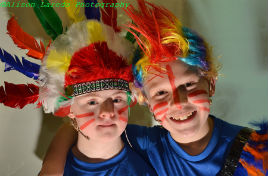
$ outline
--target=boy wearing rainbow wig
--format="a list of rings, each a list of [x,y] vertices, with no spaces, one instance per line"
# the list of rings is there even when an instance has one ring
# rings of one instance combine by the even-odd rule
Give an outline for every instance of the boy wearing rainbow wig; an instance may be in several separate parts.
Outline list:
[[[135,92],[139,102],[148,105],[155,118],[163,126],[157,126],[150,128],[134,125],[129,125],[126,130],[130,144],[144,159],[150,162],[160,176],[187,175],[205,176],[210,175],[267,175],[267,124],[262,125],[262,130],[257,132],[247,128],[227,123],[209,114],[210,110],[211,97],[215,94],[215,81],[217,77],[217,66],[205,41],[189,28],[183,27],[176,17],[167,10],[150,3],[144,2],[144,0],[138,0],[139,5],[139,9],[135,9],[131,6],[128,8],[127,13],[134,23],[129,25],[130,31],[135,37],[140,49],[136,50],[133,62],[134,83],[136,87]]]
[[[117,11],[113,8],[108,8],[102,9],[101,20],[99,10],[95,8],[91,9],[85,8],[85,16],[79,13],[79,9],[75,9],[75,3],[71,3],[73,7],[67,8],[67,12],[71,20],[67,30],[63,32],[59,17],[54,10],[48,7],[35,9],[41,20],[54,41],[45,48],[42,42],[38,43],[34,38],[21,29],[14,17],[9,20],[7,27],[8,33],[18,47],[29,50],[27,56],[41,60],[41,66],[23,58],[21,63],[17,56],[14,57],[3,49],[0,49],[0,58],[6,65],[5,71],[14,70],[19,71],[27,76],[37,80],[36,84],[29,84],[29,85],[5,83],[5,86],[0,86],[0,102],[7,106],[15,108],[23,108],[25,105],[38,102],[39,107],[43,106],[45,113],[52,113],[56,116],[64,117],[68,116],[71,120],[74,128],[78,133],[74,134],[78,141],[70,148],[66,147],[67,150],[60,149],[68,154],[66,162],[62,163],[57,163],[47,170],[43,169],[39,175],[58,175],[57,169],[65,170],[60,173],[66,176],[84,176],[88,175],[97,176],[129,175],[146,176],[156,175],[154,170],[126,143],[122,140],[121,136],[127,125],[129,108],[135,104],[130,93],[129,85],[133,80],[133,76],[131,72],[131,66],[127,64],[127,59],[133,55],[133,48],[131,43],[120,33],[120,29],[117,25]],[[64,141],[64,138],[73,138],[73,134],[67,133],[59,137],[58,142]]]

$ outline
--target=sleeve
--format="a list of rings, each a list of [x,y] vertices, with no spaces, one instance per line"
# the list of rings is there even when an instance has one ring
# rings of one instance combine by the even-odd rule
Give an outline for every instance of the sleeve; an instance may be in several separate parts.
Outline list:
[[[157,140],[157,136],[160,136],[156,133],[159,133],[158,127],[149,127],[134,125],[128,125],[125,132],[125,135],[122,137],[125,143],[129,144],[129,145],[133,150],[137,152],[145,158],[147,158],[147,152],[153,144],[154,145]]]

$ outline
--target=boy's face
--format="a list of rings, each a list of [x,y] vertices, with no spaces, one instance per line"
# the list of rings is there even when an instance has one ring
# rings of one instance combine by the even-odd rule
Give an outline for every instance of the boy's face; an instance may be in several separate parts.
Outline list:
[[[162,74],[156,71],[151,71],[147,75],[144,82],[144,89],[150,109],[154,114],[155,118],[160,121],[164,128],[166,128],[171,134],[173,138],[179,138],[186,142],[191,142],[191,139],[197,139],[199,134],[206,133],[208,126],[209,104],[209,86],[208,82],[204,77],[198,76],[197,71],[190,70],[188,65],[178,60],[159,65],[168,72]]]
[[[77,124],[81,131],[92,140],[103,141],[103,142],[112,140],[118,138],[122,133],[125,129],[127,124],[128,118],[128,114],[127,95],[125,91],[119,90],[105,90],[92,93],[88,93],[74,98],[74,101],[71,107],[71,112],[69,117],[76,118]]]

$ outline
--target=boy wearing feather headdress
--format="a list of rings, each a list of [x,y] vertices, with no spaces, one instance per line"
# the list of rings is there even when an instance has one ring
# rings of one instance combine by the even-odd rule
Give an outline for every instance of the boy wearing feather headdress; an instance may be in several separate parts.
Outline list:
[[[135,150],[145,159],[151,163],[159,175],[196,175],[200,176],[215,175],[267,175],[267,163],[268,159],[267,150],[267,124],[262,124],[262,130],[257,132],[240,126],[230,124],[219,119],[209,114],[211,101],[210,97],[214,95],[215,89],[215,83],[217,75],[217,66],[212,57],[209,48],[204,40],[193,31],[181,25],[177,18],[167,10],[149,3],[145,3],[144,0],[139,0],[139,9],[130,8],[126,11],[135,24],[129,25],[130,31],[135,31],[134,35],[139,45],[139,49],[136,50],[133,62],[134,84],[139,89],[135,89],[139,102],[147,104],[154,115],[155,119],[161,123],[162,127],[157,126],[149,128],[133,125],[129,125],[126,130],[130,142]]]

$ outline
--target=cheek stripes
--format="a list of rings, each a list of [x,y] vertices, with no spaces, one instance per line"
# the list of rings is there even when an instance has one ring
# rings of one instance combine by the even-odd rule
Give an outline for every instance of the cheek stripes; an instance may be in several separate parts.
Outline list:
[[[93,122],[96,120],[94,119],[90,119],[92,120],[89,120],[82,125],[80,127],[81,130],[85,129],[85,128]]]
[[[88,113],[76,115],[76,118],[82,118],[92,116],[94,115],[94,112],[90,112]]]
[[[210,112],[210,109],[205,107],[198,107],[199,109],[205,111]]]
[[[155,105],[154,106],[152,110],[153,112],[160,108],[165,106],[168,105],[168,102],[163,102],[159,103]]]
[[[175,78],[171,68],[168,64],[166,67],[168,75],[169,80],[173,93],[174,104],[176,105],[179,110],[181,110],[182,107],[181,106],[179,103],[180,100],[178,92],[176,90],[175,82]]]
[[[125,117],[121,116],[120,115],[119,120],[126,122],[128,122],[128,119]]]
[[[168,111],[168,108],[163,108],[165,109],[158,111],[160,112],[155,113],[157,112],[154,112],[160,108],[166,107],[168,104],[168,102],[163,102],[159,103],[155,105],[154,105],[152,110],[155,115],[155,117],[157,117],[159,119],[158,117],[161,115],[163,115],[160,120],[161,122],[159,123],[161,123],[165,120],[166,116],[166,112]]]
[[[192,102],[194,103],[209,103],[209,100],[207,99],[199,99],[201,100],[196,100]]]
[[[156,113],[155,114],[156,117],[161,116],[159,115],[165,114],[168,110],[168,108],[166,108]]]
[[[133,103],[129,105],[131,106],[128,106],[128,105],[118,110],[118,113],[119,115],[126,111],[129,107],[131,108],[137,104],[137,100],[135,99]]]
[[[188,97],[192,98],[193,97],[203,94],[207,94],[207,91],[203,90],[197,90],[193,92],[188,94]]]

